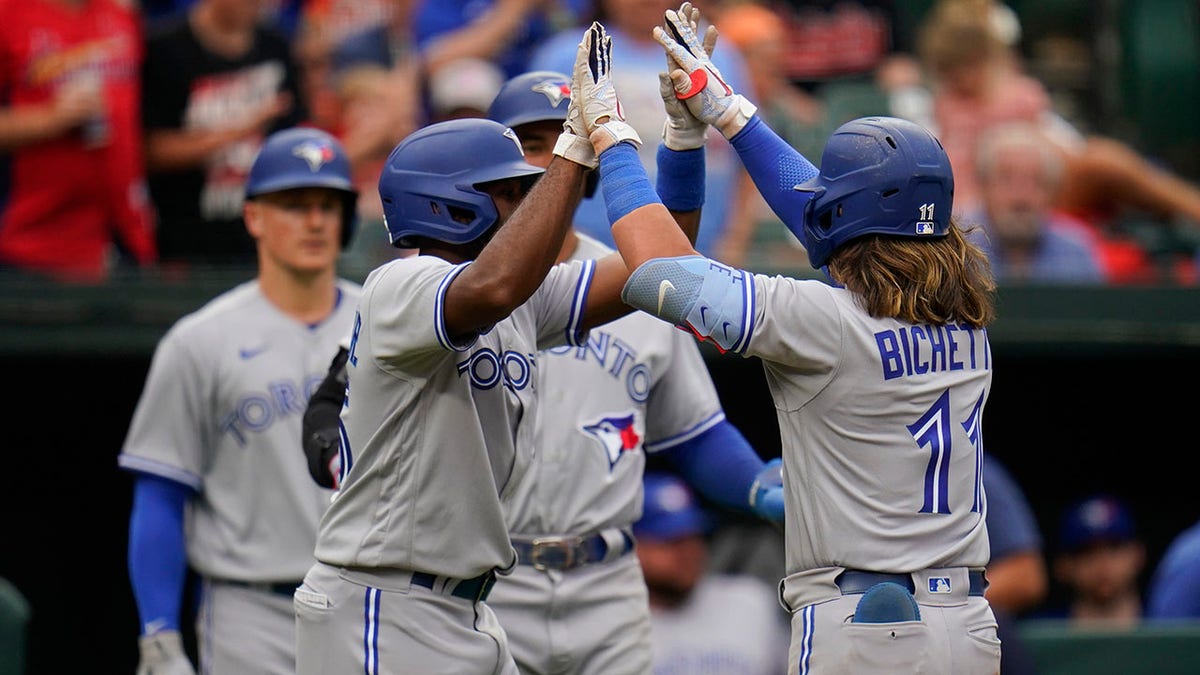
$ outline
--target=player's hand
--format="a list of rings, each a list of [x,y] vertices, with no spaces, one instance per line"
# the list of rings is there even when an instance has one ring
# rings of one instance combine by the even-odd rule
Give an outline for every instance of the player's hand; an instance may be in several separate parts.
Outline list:
[[[632,143],[636,147],[640,147],[641,139],[635,130],[625,120],[611,76],[611,38],[600,23],[594,21],[586,32],[577,50],[577,56],[573,71],[572,104],[568,111],[568,121],[577,122],[587,133],[597,156],[613,145],[622,142]]]
[[[664,48],[668,56],[681,66],[669,73],[676,96],[685,102],[688,108],[697,119],[716,128],[728,139],[737,134],[748,122],[758,109],[742,96],[733,92],[711,60],[693,26],[699,15],[693,10],[686,16],[675,10],[666,10],[665,15],[665,29],[657,26],[653,29],[653,36]],[[705,38],[706,42],[716,40],[714,36]]]
[[[695,117],[684,102],[677,97],[669,73],[682,68],[668,53],[666,57],[667,71],[659,74],[660,93],[667,116],[663,132],[663,141],[667,148],[678,151],[695,149],[705,146],[708,125]],[[692,6],[690,2],[684,2],[678,11],[689,22],[694,33],[698,32],[699,10]],[[711,58],[718,34],[716,28],[710,25],[704,34],[703,47],[704,53]]]
[[[781,458],[775,458],[765,464],[756,476],[750,488],[749,503],[752,509],[757,515],[774,524],[779,525],[784,522],[784,496],[782,476],[782,462]]]
[[[139,650],[140,654],[137,675],[195,675],[195,671],[188,658],[184,649],[180,633],[171,629],[139,637]]]
[[[578,89],[573,78],[571,85],[571,94],[566,118],[563,123],[563,131],[560,135],[553,150],[554,154],[591,169],[597,168],[598,162],[594,149],[584,126],[582,113],[579,108],[579,98],[575,93]]]

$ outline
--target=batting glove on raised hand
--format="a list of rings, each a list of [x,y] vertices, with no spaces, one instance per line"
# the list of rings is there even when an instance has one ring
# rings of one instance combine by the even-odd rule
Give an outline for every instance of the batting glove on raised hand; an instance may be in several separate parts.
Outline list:
[[[664,48],[668,56],[681,66],[669,74],[677,98],[684,101],[693,115],[702,122],[714,126],[728,139],[733,137],[746,125],[757,110],[756,106],[732,90],[713,63],[693,28],[693,18],[698,19],[698,13],[694,11],[685,17],[675,10],[666,10],[665,15],[666,30],[657,26],[653,30],[653,36]]]
[[[582,114],[579,110],[579,101],[575,93],[578,89],[573,78],[571,88],[567,115],[563,123],[563,130],[557,141],[552,153],[591,169],[598,167],[598,161],[592,144],[588,137],[588,131],[584,127]]]
[[[658,74],[661,94],[667,116],[664,126],[662,138],[667,148],[678,151],[696,149],[705,146],[708,125],[695,117],[684,102],[678,98],[669,73],[682,68],[668,53],[666,57],[667,72]],[[690,23],[693,33],[698,33],[699,10],[693,7],[690,2],[684,2],[678,12]],[[711,58],[717,38],[716,27],[710,25],[704,34],[703,47],[704,53]]]
[[[629,142],[640,148],[641,140],[635,129],[626,122],[611,76],[611,38],[600,23],[594,22],[586,31],[578,48],[573,73],[572,107],[568,109],[568,121],[572,121],[569,115],[576,114],[587,132],[597,156],[616,143]]]
[[[172,630],[166,630],[147,635],[139,637],[139,647],[140,657],[136,675],[195,675],[195,671],[184,650],[180,632]]]
[[[782,483],[782,462],[781,458],[775,458],[765,464],[756,476],[750,488],[749,503],[752,509],[757,515],[774,524],[781,525],[784,521],[784,493]]]

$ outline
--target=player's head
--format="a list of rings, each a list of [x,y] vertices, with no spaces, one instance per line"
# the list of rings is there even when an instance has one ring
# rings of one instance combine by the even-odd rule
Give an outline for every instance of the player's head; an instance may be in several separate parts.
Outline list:
[[[643,512],[641,518],[632,525],[637,542],[636,550],[647,586],[655,600],[672,604],[683,600],[707,570],[707,548],[705,536],[712,528],[712,519],[702,507],[690,487],[676,475],[650,471],[643,476],[644,494]]]
[[[353,234],[357,219],[357,204],[358,194],[351,180],[351,167],[344,149],[338,140],[326,132],[314,128],[294,127],[276,132],[268,137],[260,149],[251,167],[245,188],[246,201],[258,200],[268,195],[312,188],[320,188],[332,191],[341,205],[341,246],[347,246]]]
[[[839,127],[828,140],[823,153],[819,175],[795,188],[814,193],[805,208],[800,235],[813,267],[824,267],[835,249],[847,242],[869,234],[919,238],[943,237],[949,232],[953,192],[953,179],[949,159],[937,138],[922,126],[906,120],[888,117],[867,117],[854,120]]]
[[[397,247],[420,248],[422,238],[453,245],[468,244],[490,232],[499,223],[500,215],[486,184],[520,178],[525,191],[544,170],[526,162],[515,132],[503,125],[489,119],[467,118],[436,123],[413,132],[394,148],[387,159],[379,180],[379,191],[383,206],[386,227],[392,244]]]
[[[569,76],[556,71],[540,70],[525,73],[512,77],[503,84],[487,111],[487,117],[513,129],[518,135],[528,162],[544,168],[548,166],[553,156],[553,149],[562,130],[562,124],[566,118],[571,96],[571,80]],[[590,171],[585,188],[585,196],[590,197],[595,193],[598,175]]]

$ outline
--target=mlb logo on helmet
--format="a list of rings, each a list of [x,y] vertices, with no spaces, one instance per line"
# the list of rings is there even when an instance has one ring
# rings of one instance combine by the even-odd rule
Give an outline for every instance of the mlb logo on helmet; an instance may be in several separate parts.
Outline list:
[[[928,221],[921,221],[916,223],[915,233],[918,235],[931,235],[935,233],[935,223]]]

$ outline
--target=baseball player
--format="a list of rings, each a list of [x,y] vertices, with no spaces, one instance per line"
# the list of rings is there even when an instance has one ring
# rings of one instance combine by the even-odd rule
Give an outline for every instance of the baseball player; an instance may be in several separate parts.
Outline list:
[[[517,673],[504,631],[485,602],[497,573],[510,572],[518,559],[509,538],[503,509],[529,471],[536,447],[539,350],[559,345],[586,345],[588,329],[630,312],[618,295],[628,274],[620,255],[554,266],[573,208],[582,194],[585,170],[595,163],[588,140],[567,126],[557,138],[553,158],[545,170],[526,163],[515,133],[503,125],[487,119],[459,119],[434,124],[412,133],[390,153],[378,185],[391,243],[419,254],[388,262],[367,275],[347,354],[347,383],[340,427],[340,489],[319,526],[314,563],[294,596],[298,674],[408,672]],[[626,142],[640,142],[630,127],[616,123],[609,127]]]
[[[996,673],[1000,665],[996,620],[985,596],[984,566],[989,557],[981,476],[982,416],[991,384],[992,361],[985,327],[994,317],[994,284],[985,256],[950,219],[953,179],[949,162],[937,139],[917,124],[894,118],[863,118],[844,124],[827,140],[820,171],[762,123],[753,104],[728,88],[705,54],[686,5],[666,13],[667,29],[652,31],[678,66],[669,75],[678,97],[698,119],[717,128],[731,142],[770,205],[804,244],[813,266],[826,271],[832,283],[751,274],[697,255],[661,206],[638,198],[612,220],[614,237],[632,273],[622,295],[627,302],[713,342],[722,351],[761,358],[779,417],[784,465],[786,569],[780,597],[793,616],[788,669],[798,673]],[[593,25],[582,42],[576,70],[578,105],[584,111],[605,107],[611,98],[610,47],[602,26]],[[626,194],[638,192],[633,148],[603,130],[604,117],[582,116],[596,151],[604,187],[623,184]]]
[[[136,473],[128,552],[130,576],[141,622],[139,675],[184,675],[194,672],[180,640],[181,603],[187,564],[203,579],[196,628],[201,672],[217,675],[255,673],[294,674],[294,618],[291,596],[311,563],[318,522],[331,494],[315,485],[294,459],[306,400],[325,374],[329,356],[352,324],[360,286],[335,276],[338,255],[353,233],[356,198],[346,152],[332,136],[316,129],[292,128],[270,135],[255,159],[246,186],[245,223],[258,248],[257,278],[231,289],[175,323],[159,343],[119,459],[120,467]]]
[[[657,453],[669,459],[714,501],[750,512],[754,479],[767,468],[741,434],[725,418],[708,371],[693,337],[643,313],[635,313],[592,330],[587,345],[552,348],[538,353],[539,420],[535,438],[537,453],[527,479],[519,484],[506,504],[507,521],[518,556],[518,567],[497,582],[488,600],[508,635],[511,650],[521,673],[644,673],[651,668],[649,609],[642,574],[633,550],[632,522],[641,515],[645,453]],[[488,117],[515,130],[530,164],[548,167],[570,103],[570,77],[549,70],[522,74],[506,82],[490,106]],[[309,403],[308,463],[319,483],[334,485],[334,474],[326,468],[335,457],[337,422],[345,382],[340,359]],[[611,249],[569,228],[557,258],[559,263],[603,258]],[[782,520],[782,487],[774,486],[771,498],[755,498],[758,513],[769,519]],[[696,124],[695,142],[703,145],[703,125]],[[679,212],[694,213],[695,205],[679,204]],[[685,145],[672,133],[670,145]]]

